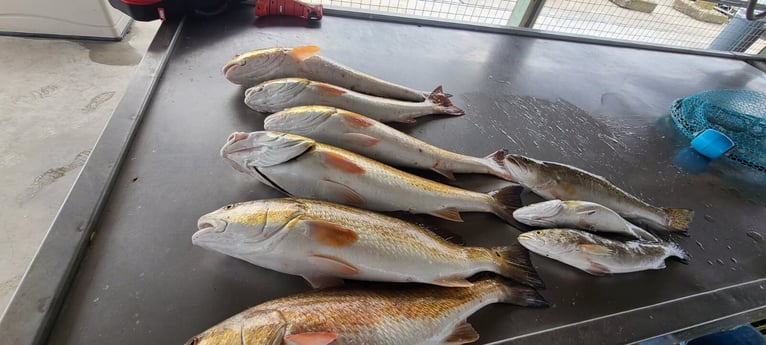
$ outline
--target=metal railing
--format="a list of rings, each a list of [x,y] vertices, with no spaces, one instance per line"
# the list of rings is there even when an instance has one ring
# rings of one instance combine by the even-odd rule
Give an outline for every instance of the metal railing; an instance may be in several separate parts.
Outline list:
[[[766,53],[766,38],[763,34],[766,29],[766,23],[749,21],[744,18],[744,11],[738,12],[746,2],[731,0],[721,3],[686,0],[443,0],[321,0],[324,5],[350,9],[360,9],[453,21],[495,25],[522,26],[545,31],[616,40],[621,40],[660,45],[701,49],[729,50],[753,54]]]

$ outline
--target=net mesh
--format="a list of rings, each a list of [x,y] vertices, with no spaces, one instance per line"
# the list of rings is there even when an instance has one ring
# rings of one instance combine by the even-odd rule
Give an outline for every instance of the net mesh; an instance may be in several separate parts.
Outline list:
[[[748,90],[712,90],[695,94],[691,96],[675,100],[671,106],[671,116],[676,126],[687,138],[691,139],[706,129],[714,129],[730,137],[736,145],[733,151],[726,155],[727,158],[759,171],[766,172],[766,94]]]

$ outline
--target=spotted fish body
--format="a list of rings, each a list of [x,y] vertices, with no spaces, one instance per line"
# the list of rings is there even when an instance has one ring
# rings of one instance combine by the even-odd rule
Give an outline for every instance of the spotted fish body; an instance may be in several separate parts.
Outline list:
[[[644,223],[654,229],[680,233],[685,233],[694,215],[694,210],[674,208],[660,208],[649,204],[626,192],[611,183],[602,177],[568,165],[552,162],[535,160],[521,155],[510,154],[505,157],[505,165],[511,175],[513,180],[546,199],[579,200],[594,202],[609,208],[628,220]]]
[[[410,102],[390,99],[363,94],[334,85],[297,78],[284,78],[264,82],[245,91],[245,104],[252,109],[264,113],[273,113],[292,107],[310,105],[320,105],[336,107],[363,114],[382,122],[414,122],[417,117],[432,114],[439,114],[459,116],[465,114],[462,110],[454,106],[443,93],[441,87],[437,87],[423,102]]]
[[[428,93],[389,82],[357,71],[315,54],[320,50],[315,46],[300,46],[292,48],[271,48],[254,50],[237,56],[225,64],[223,68],[224,77],[233,83],[249,87],[269,80],[292,77],[297,77],[335,85],[361,93],[382,97],[414,102],[421,102],[425,100]]]
[[[325,200],[376,211],[402,211],[432,215],[454,221],[461,222],[460,212],[479,212],[492,213],[512,224],[516,224],[511,212],[520,205],[519,193],[520,187],[515,185],[487,194],[474,192],[436,182],[404,172],[365,157],[331,146],[318,143],[308,138],[279,132],[260,131],[251,133],[233,133],[221,151],[222,157],[237,170],[249,174],[262,182],[291,196]]]
[[[418,282],[446,286],[471,286],[466,278],[483,271],[493,272],[532,286],[541,287],[542,283],[532,267],[526,250],[519,245],[494,248],[466,247],[450,243],[417,225],[371,212],[317,200],[297,199],[272,199],[233,204],[212,212],[200,218],[198,225],[200,230],[191,237],[194,244],[232,256],[260,266],[286,273],[303,276],[315,287],[324,287],[343,283],[339,278],[391,282]]]
[[[423,285],[375,286],[366,289],[356,288],[325,289],[278,299],[258,305],[228,319],[189,340],[185,345],[273,345],[277,344],[350,345],[398,345],[405,344],[418,345],[465,344],[475,342],[480,336],[465,319],[488,304],[507,303],[531,307],[545,307],[548,303],[532,289],[509,284],[498,279],[486,279],[475,282],[471,288],[449,288]]]
[[[519,242],[530,251],[580,269],[593,275],[602,275],[618,273],[625,273],[655,269],[662,269],[666,267],[665,261],[668,257],[675,256],[685,263],[688,257],[684,250],[674,243],[668,242],[660,242],[634,241],[622,242],[601,237],[584,231],[569,229],[547,229],[522,233],[518,238]]]
[[[341,109],[322,106],[305,106],[303,107],[290,108],[267,117],[264,124],[266,130],[284,132],[308,137],[323,143],[348,150],[393,166],[426,169],[432,170],[451,179],[455,179],[453,173],[468,173],[491,174],[503,179],[510,180],[509,172],[502,166],[504,151],[500,150],[486,157],[473,157],[444,150],[424,142],[365,116]]]

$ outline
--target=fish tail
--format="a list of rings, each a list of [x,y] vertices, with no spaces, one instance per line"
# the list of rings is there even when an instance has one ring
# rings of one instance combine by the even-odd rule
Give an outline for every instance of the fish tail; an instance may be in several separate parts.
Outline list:
[[[518,229],[524,229],[527,227],[515,220],[513,216],[513,211],[523,206],[521,198],[521,192],[524,190],[522,186],[516,184],[491,192],[488,195],[493,198],[493,213]]]
[[[671,255],[676,257],[680,262],[684,264],[688,264],[690,259],[689,255],[680,245],[676,243],[671,241],[672,242],[668,242],[668,245],[671,249]]]
[[[500,149],[485,157],[488,167],[490,168],[493,175],[505,180],[512,181],[511,174],[505,167],[504,163],[504,159],[508,152],[506,149]]]
[[[544,288],[545,285],[532,265],[529,253],[521,244],[517,243],[510,246],[502,247],[498,247],[490,249],[494,260],[498,267],[498,274],[523,284],[536,288]]]
[[[434,104],[439,107],[439,111],[444,114],[450,115],[457,116],[465,115],[465,112],[461,109],[453,105],[446,94],[443,91],[442,86],[437,86],[431,94],[428,95],[427,99]]]
[[[685,234],[694,216],[694,211],[689,209],[669,208],[664,208],[663,211],[667,214],[668,223],[667,221],[668,230],[672,232],[684,233]]]
[[[502,302],[527,307],[548,307],[549,304],[539,292],[532,288],[524,286],[507,279],[500,278],[492,279],[500,288],[502,296],[500,300]]]

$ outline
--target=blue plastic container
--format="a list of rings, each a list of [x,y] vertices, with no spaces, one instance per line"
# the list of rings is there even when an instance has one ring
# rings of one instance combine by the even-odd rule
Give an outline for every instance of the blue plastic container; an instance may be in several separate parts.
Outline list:
[[[714,129],[706,129],[694,138],[691,142],[692,148],[701,154],[711,159],[716,159],[736,146],[733,141],[726,135]]]

